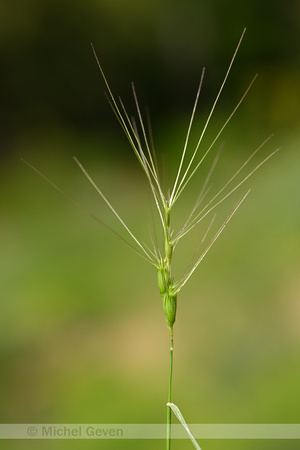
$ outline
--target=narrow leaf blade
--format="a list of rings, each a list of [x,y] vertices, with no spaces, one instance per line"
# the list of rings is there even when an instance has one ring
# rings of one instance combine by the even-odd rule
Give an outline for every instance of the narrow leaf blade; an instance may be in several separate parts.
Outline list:
[[[167,403],[167,407],[168,405],[170,407],[177,418],[183,426],[194,445],[197,450],[201,450],[201,449],[199,445],[191,433],[183,417],[181,412],[177,406],[173,403]]]

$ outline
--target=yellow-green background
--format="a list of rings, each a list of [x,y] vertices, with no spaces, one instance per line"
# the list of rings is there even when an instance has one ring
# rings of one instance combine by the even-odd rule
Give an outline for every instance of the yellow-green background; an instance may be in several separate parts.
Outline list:
[[[89,211],[93,212],[125,237],[125,233],[71,159],[75,154],[90,172],[125,221],[139,238],[150,243],[148,229],[152,224],[147,183],[102,94],[104,88],[88,43],[93,42],[115,93],[123,96],[130,114],[135,113],[129,86],[134,78],[141,103],[150,107],[157,154],[165,177],[172,181],[180,155],[202,66],[206,66],[206,76],[192,139],[194,143],[223,77],[244,25],[248,30],[205,142],[209,143],[257,71],[260,75],[247,99],[223,135],[224,150],[215,176],[213,189],[226,180],[269,134],[276,133],[256,162],[280,145],[281,149],[233,198],[217,210],[219,225],[249,186],[252,192],[179,296],[175,336],[173,399],[189,423],[299,423],[300,399],[300,295],[299,106],[299,9],[296,2],[208,2],[133,2],[21,2],[1,2],[1,138],[0,196],[1,212],[0,418],[2,423],[161,423],[165,422],[169,356],[168,333],[156,284],[156,270],[76,208],[24,164],[19,157],[27,159]],[[161,449],[166,445],[161,441],[2,441],[3,449]],[[203,449],[297,449],[298,441],[209,441],[200,442]],[[206,230],[203,225],[178,247],[174,255],[176,276],[180,276]],[[174,226],[181,223],[200,189],[207,165],[194,180],[178,208]],[[173,449],[193,448],[189,441],[175,441]]]

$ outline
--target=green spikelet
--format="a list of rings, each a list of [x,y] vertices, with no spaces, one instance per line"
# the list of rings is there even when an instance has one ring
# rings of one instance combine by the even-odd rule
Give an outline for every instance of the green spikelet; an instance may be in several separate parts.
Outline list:
[[[173,245],[171,241],[170,243],[170,241],[166,239],[165,242],[165,249],[166,257],[169,262],[172,260],[173,250]]]
[[[158,284],[160,293],[162,296],[167,293],[169,284],[169,278],[168,271],[166,267],[159,267],[158,270]]]
[[[169,325],[170,329],[172,329],[175,322],[176,317],[177,301],[177,294],[168,294],[168,293],[163,296],[163,306],[168,325]]]
[[[158,285],[159,289],[163,302],[163,307],[166,319],[170,329],[172,329],[175,321],[176,316],[177,298],[177,292],[175,295],[173,285],[168,266],[167,260],[163,260],[158,270]]]

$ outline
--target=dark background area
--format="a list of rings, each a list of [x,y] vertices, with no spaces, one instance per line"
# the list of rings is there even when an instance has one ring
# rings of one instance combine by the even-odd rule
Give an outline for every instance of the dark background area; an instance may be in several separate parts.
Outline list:
[[[222,79],[243,28],[247,26],[247,33],[222,101],[222,107],[226,108],[227,102],[244,90],[255,73],[259,73],[255,95],[251,96],[248,106],[249,119],[276,130],[295,126],[299,113],[299,28],[300,2],[263,2],[256,0],[249,2],[227,1],[145,1],[141,3],[134,1],[100,1],[88,0],[84,2],[59,1],[43,2],[17,0],[13,2],[3,0],[1,4],[0,55],[1,60],[0,89],[1,152],[6,155],[21,135],[31,135],[65,127],[76,133],[96,133],[113,121],[103,101],[104,87],[90,47],[93,43],[114,92],[123,97],[126,104],[131,97],[130,82],[135,81],[141,104],[149,106],[154,123],[175,110],[190,110],[203,65],[207,70],[201,101],[202,108],[210,104]]]

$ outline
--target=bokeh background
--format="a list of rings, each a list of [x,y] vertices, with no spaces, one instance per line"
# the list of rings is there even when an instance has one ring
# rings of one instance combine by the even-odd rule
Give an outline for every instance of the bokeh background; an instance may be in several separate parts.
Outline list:
[[[164,180],[173,181],[203,65],[207,68],[191,143],[195,142],[219,88],[244,26],[248,30],[204,141],[208,145],[256,73],[260,74],[246,99],[216,145],[225,145],[214,179],[214,188],[223,183],[269,134],[276,134],[256,160],[256,164],[279,145],[281,149],[238,193],[217,211],[219,224],[250,186],[251,194],[180,295],[175,331],[174,398],[188,423],[300,423],[300,263],[299,138],[300,70],[299,49],[300,3],[291,1],[166,1],[103,0],[38,2],[33,0],[0,1],[0,141],[1,145],[0,186],[1,216],[0,415],[2,423],[165,423],[169,349],[168,335],[153,268],[72,205],[19,159],[25,158],[81,204],[124,235],[122,229],[71,159],[76,154],[138,237],[149,242],[148,227],[152,225],[148,185],[105,98],[104,86],[89,44],[93,43],[115,95],[121,95],[130,115],[135,113],[130,84],[134,80],[142,109],[149,107],[155,145]],[[154,449],[165,448],[163,441],[3,441],[0,448],[11,449]],[[209,441],[199,442],[204,450],[300,448],[297,441]],[[203,235],[203,225],[175,250],[176,276],[180,276]],[[175,226],[187,215],[205,177],[206,165],[194,180],[178,210]],[[190,441],[175,441],[173,449],[192,448]]]

